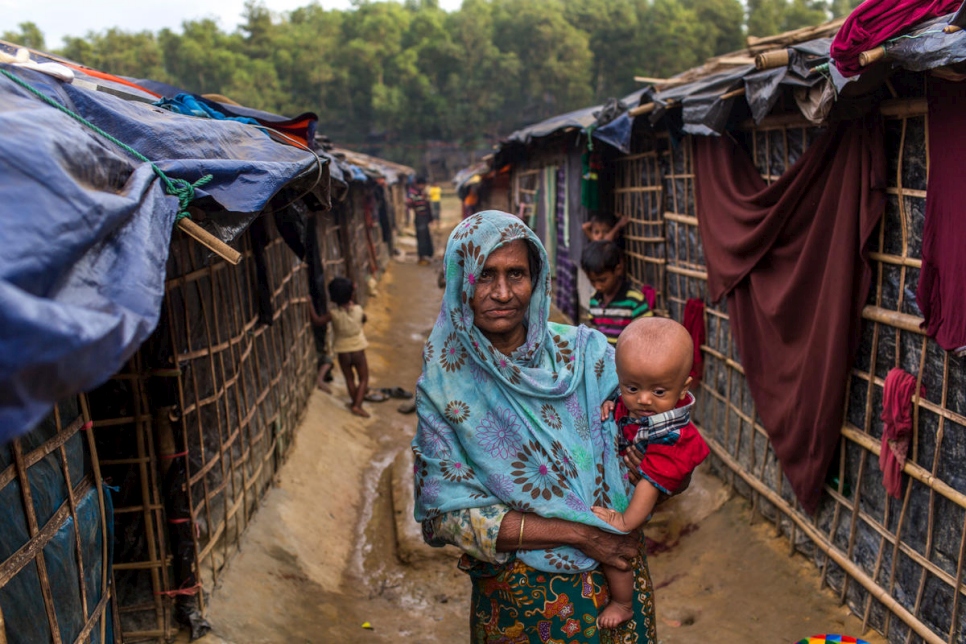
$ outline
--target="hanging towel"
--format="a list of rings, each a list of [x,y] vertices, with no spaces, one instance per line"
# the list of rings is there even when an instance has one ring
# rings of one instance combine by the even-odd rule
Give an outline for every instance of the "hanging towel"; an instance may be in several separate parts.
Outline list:
[[[883,484],[890,496],[900,499],[901,493],[901,474],[906,459],[912,431],[912,400],[915,391],[916,377],[899,368],[893,368],[886,376],[883,392],[883,410],[881,416],[884,423],[879,460],[879,467],[883,474]],[[920,387],[919,395],[924,396],[924,389]]]
[[[649,310],[654,311],[656,304],[656,293],[655,288],[648,284],[644,284],[641,288],[641,291],[648,305]]]
[[[701,380],[703,372],[703,356],[700,348],[706,342],[706,331],[704,317],[705,306],[703,300],[696,298],[692,298],[686,301],[683,317],[683,325],[690,334],[694,345],[693,365],[690,374],[695,384]]]

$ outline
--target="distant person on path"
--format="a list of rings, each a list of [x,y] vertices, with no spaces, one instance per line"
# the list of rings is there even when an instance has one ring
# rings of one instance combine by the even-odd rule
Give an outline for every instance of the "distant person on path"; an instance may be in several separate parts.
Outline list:
[[[441,188],[438,184],[434,183],[428,187],[428,195],[433,219],[436,223],[437,230],[439,229],[441,216]]]
[[[407,193],[407,207],[413,211],[417,242],[418,264],[423,265],[429,264],[432,259],[434,252],[432,236],[430,229],[430,224],[433,218],[430,203],[426,194],[426,180],[422,177],[417,177]]]
[[[623,264],[623,253],[615,242],[608,241],[596,241],[590,243],[583,251],[581,257],[581,267],[595,291],[589,301],[589,325],[603,333],[612,345],[616,345],[621,332],[635,319],[653,315],[642,292],[632,286],[626,277]]]
[[[479,200],[478,189],[476,184],[468,186],[466,193],[462,201],[462,206],[463,210],[462,219],[465,219],[473,215],[476,211]]]
[[[613,412],[619,431],[618,444],[621,451],[634,444],[644,455],[637,470],[641,477],[624,511],[596,506],[591,509],[597,516],[624,533],[643,527],[662,494],[671,495],[681,490],[693,471],[711,452],[690,419],[694,398],[689,392],[694,348],[690,334],[682,325],[670,319],[651,317],[634,320],[621,334],[616,346],[616,367],[619,385],[617,400],[604,402],[601,412],[601,421],[608,419]],[[601,613],[597,623],[603,628],[613,628],[633,617],[634,575],[629,571],[623,571],[604,564],[604,568],[612,600]]]
[[[368,419],[369,413],[363,409],[362,403],[368,389],[368,367],[365,353],[368,343],[363,330],[366,317],[362,307],[354,301],[355,285],[348,278],[336,277],[330,282],[328,287],[330,301],[335,305],[329,312],[318,315],[311,306],[310,313],[313,325],[324,325],[331,322],[333,331],[333,348],[344,376],[350,399],[348,406],[353,414]]]
[[[487,210],[462,221],[451,234],[444,258],[447,280],[440,314],[425,346],[417,396],[418,427],[413,441],[415,514],[429,545],[453,544],[465,552],[458,566],[471,577],[470,638],[473,642],[495,641],[657,644],[653,596],[641,532],[621,534],[593,513],[592,506],[623,507],[633,490],[615,448],[617,425],[600,421],[602,403],[618,388],[613,351],[602,334],[588,328],[549,323],[551,280],[546,252],[538,238],[516,216]],[[598,563],[633,571],[635,586],[632,600],[634,617],[614,629],[602,630],[596,625],[599,609],[607,603],[607,587]],[[627,468],[636,468],[635,456],[626,456]]]

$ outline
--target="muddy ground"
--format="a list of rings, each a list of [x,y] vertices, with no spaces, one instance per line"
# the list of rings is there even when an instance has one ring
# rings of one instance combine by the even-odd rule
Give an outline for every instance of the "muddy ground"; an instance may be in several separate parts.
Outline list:
[[[467,642],[469,581],[456,567],[456,549],[432,549],[422,544],[412,513],[409,442],[415,430],[415,416],[397,412],[398,400],[366,404],[373,418],[363,420],[349,414],[341,374],[336,374],[332,395],[315,391],[289,458],[268,494],[209,600],[208,619],[214,628],[201,644],[412,642]],[[829,590],[821,590],[816,568],[801,556],[788,557],[788,541],[775,536],[773,527],[760,521],[753,525],[748,504],[703,469],[698,471],[689,490],[656,513],[647,530],[654,543],[649,561],[655,588],[660,643],[747,642],[787,643],[824,631],[861,636],[861,624]],[[392,263],[367,306],[371,386],[413,388],[419,374],[421,349],[438,311],[441,292],[436,285],[438,267],[415,265],[413,238],[399,240],[407,254]],[[443,215],[454,222],[456,210],[450,202]],[[873,644],[885,641],[870,632],[863,637]]]

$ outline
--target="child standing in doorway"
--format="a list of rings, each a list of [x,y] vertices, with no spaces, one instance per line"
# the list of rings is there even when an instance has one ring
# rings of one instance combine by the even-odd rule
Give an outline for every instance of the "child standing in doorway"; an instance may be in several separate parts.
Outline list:
[[[586,236],[591,241],[611,241],[619,244],[622,239],[622,232],[629,222],[629,218],[625,215],[618,220],[612,213],[600,212],[593,214],[589,220],[582,224],[581,228]]]
[[[634,319],[653,315],[642,292],[632,287],[625,275],[623,264],[623,254],[615,242],[607,241],[596,241],[590,243],[584,250],[581,256],[581,266],[595,291],[589,301],[589,326],[602,332],[612,345],[616,345],[618,337],[621,333]]]
[[[362,403],[368,388],[368,367],[365,353],[368,343],[363,330],[366,317],[362,307],[354,301],[355,287],[351,280],[338,276],[329,283],[328,288],[330,301],[335,305],[329,312],[319,315],[310,307],[313,325],[324,325],[331,322],[333,331],[333,348],[346,381],[346,386],[350,397],[349,408],[354,415],[367,418],[370,414],[362,408]]]
[[[693,343],[688,331],[674,320],[652,317],[636,320],[625,329],[617,343],[615,360],[618,377],[617,399],[604,402],[600,419],[605,420],[613,412],[619,431],[618,437],[620,454],[625,455],[632,445],[642,456],[639,462],[632,456],[638,481],[626,508],[622,511],[596,506],[592,508],[594,514],[622,532],[635,530],[645,523],[662,494],[671,496],[685,488],[692,472],[711,452],[689,417],[694,398],[690,393]],[[635,573],[603,566],[612,600],[598,616],[600,628],[613,628],[634,616],[631,607]]]

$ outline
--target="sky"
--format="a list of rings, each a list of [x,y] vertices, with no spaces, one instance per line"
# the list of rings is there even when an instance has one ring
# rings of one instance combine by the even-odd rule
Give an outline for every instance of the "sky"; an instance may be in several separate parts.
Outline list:
[[[18,25],[28,21],[36,24],[44,34],[46,47],[51,50],[61,48],[63,36],[83,37],[90,31],[102,31],[112,27],[131,32],[146,30],[156,32],[166,27],[180,33],[183,21],[214,18],[224,32],[232,32],[241,20],[245,0],[136,0],[132,2],[128,0],[0,0],[0,33],[7,31],[19,31]],[[311,4],[313,0],[261,0],[272,13],[282,13]],[[350,0],[321,0],[320,4],[326,9],[347,9],[351,7]],[[440,5],[444,10],[451,11],[459,8],[461,0],[441,0]]]

